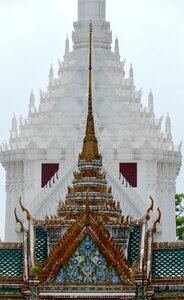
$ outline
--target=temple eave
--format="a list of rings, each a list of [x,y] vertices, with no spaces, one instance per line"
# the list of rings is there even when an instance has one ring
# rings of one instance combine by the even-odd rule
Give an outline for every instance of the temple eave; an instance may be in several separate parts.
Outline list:
[[[97,298],[95,297],[102,298],[112,298],[127,297],[127,299],[132,297],[135,296],[135,293],[101,293],[92,293],[88,292],[90,293],[40,293],[41,298],[43,295],[44,297],[47,296],[47,297],[49,296],[53,297],[54,296],[60,296],[64,298]]]

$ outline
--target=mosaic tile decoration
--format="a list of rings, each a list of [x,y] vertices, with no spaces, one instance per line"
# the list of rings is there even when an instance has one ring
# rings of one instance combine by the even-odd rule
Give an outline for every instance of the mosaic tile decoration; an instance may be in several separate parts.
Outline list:
[[[73,254],[71,258],[69,259],[67,268],[65,269],[62,267],[56,279],[56,283],[61,284],[103,284],[103,283],[107,284],[116,285],[121,283],[121,280],[117,274],[114,267],[109,267],[107,261],[99,251],[97,247],[89,235],[87,234],[77,249]]]

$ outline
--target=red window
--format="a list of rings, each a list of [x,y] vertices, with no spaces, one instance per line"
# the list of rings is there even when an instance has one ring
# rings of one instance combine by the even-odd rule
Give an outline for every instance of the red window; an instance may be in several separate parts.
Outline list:
[[[43,188],[54,175],[58,170],[59,168],[59,164],[57,163],[43,163],[41,167],[42,168],[41,171],[41,187]]]
[[[120,163],[119,167],[120,171],[121,175],[122,174],[132,187],[137,187],[137,163]]]

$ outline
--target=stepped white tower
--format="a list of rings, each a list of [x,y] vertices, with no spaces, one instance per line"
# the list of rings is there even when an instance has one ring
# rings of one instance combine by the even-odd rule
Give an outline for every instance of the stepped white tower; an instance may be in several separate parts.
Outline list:
[[[133,68],[131,64],[128,77],[125,73],[124,68],[125,60],[121,62],[118,41],[116,37],[114,51],[111,50],[112,44],[112,34],[110,28],[110,23],[106,21],[106,0],[78,0],[78,21],[74,23],[74,30],[72,34],[73,48],[71,52],[68,37],[66,40],[64,58],[63,62],[59,61],[58,75],[55,75],[52,65],[49,72],[49,84],[46,91],[40,91],[40,105],[36,108],[34,93],[31,92],[29,105],[28,118],[19,118],[19,128],[17,118],[13,116],[9,145],[3,144],[0,154],[0,160],[6,171],[6,226],[5,239],[9,241],[19,240],[20,234],[15,225],[13,212],[21,195],[26,206],[34,217],[41,219],[48,215],[55,214],[60,200],[65,197],[67,187],[71,182],[73,172],[76,168],[78,154],[81,147],[85,126],[85,119],[87,107],[88,40],[89,19],[92,20],[94,29],[93,46],[93,71],[94,85],[93,89],[94,109],[96,124],[96,133],[103,158],[104,171],[107,175],[107,179],[112,188],[113,197],[120,202],[120,206],[124,215],[139,218],[144,215],[149,205],[149,195],[155,199],[155,207],[160,207],[162,214],[162,219],[157,237],[161,241],[172,241],[176,239],[175,228],[175,182],[181,166],[181,147],[173,144],[171,132],[171,123],[168,115],[166,119],[165,132],[161,128],[162,119],[155,119],[153,97],[151,90],[148,99],[148,106],[144,108],[141,102],[142,91],[135,88]],[[155,219],[154,212],[152,218]]]

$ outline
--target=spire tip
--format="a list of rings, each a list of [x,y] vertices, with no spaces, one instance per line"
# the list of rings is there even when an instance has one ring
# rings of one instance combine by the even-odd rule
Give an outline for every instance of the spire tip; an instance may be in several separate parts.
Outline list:
[[[92,28],[92,23],[90,20],[89,27],[90,38],[89,45],[89,58],[88,79],[88,112],[86,126],[86,133],[83,142],[83,147],[82,152],[79,156],[79,160],[93,161],[94,160],[102,158],[99,154],[98,147],[98,142],[95,135],[95,131],[93,114],[92,103],[92,34],[93,26]]]

